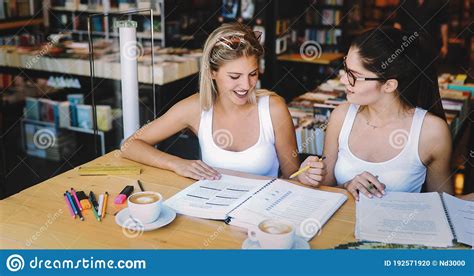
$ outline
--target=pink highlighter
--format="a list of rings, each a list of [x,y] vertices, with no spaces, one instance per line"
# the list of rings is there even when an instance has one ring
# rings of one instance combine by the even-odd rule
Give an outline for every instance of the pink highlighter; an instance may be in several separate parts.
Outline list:
[[[114,203],[117,204],[123,204],[130,195],[132,194],[134,187],[130,185],[128,185],[121,191],[119,195],[118,194],[114,200]]]

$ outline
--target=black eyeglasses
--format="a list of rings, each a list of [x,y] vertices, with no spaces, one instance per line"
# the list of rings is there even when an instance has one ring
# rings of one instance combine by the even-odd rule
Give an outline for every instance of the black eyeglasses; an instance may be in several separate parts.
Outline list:
[[[343,59],[343,68],[345,72],[347,75],[348,81],[351,86],[354,87],[357,80],[362,81],[376,81],[385,80],[384,78],[374,77],[367,78],[365,77],[357,77],[353,74],[354,73],[347,68],[346,60],[347,56],[346,55]]]

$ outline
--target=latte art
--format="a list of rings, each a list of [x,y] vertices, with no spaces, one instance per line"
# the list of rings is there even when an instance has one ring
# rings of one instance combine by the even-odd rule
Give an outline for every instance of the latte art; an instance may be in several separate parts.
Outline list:
[[[148,204],[156,202],[160,200],[161,199],[158,195],[150,193],[151,194],[147,194],[146,193],[142,194],[133,195],[130,197],[130,201],[136,204]]]
[[[269,234],[284,234],[288,233],[292,231],[292,227],[286,224],[280,223],[273,221],[269,221],[262,223],[258,226],[261,230],[262,231]]]

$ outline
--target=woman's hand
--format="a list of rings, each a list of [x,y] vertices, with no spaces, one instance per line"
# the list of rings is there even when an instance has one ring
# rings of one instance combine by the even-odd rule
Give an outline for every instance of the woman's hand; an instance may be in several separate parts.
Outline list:
[[[310,166],[310,168],[297,176],[298,181],[304,184],[314,186],[318,186],[323,181],[326,174],[325,164],[316,156],[309,156],[309,157],[305,159],[305,161],[301,164],[300,169],[306,167],[306,166]]]
[[[221,177],[220,173],[200,160],[191,160],[181,159],[174,162],[172,167],[174,172],[179,175],[186,177],[191,178],[198,180],[205,180],[203,179],[212,180],[217,180]]]
[[[344,184],[344,188],[351,193],[357,202],[359,199],[359,192],[363,193],[366,197],[372,198],[374,195],[380,198],[385,192],[385,185],[379,182],[378,178],[367,172],[363,172],[355,177],[350,181]]]

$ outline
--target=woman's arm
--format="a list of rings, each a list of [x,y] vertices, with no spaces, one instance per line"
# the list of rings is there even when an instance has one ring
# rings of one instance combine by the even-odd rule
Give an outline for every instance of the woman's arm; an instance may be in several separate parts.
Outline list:
[[[166,153],[155,148],[154,145],[160,142],[186,128],[191,128],[196,132],[195,128],[199,123],[200,113],[199,94],[195,94],[179,102],[172,107],[163,115],[152,122],[144,126],[125,140],[121,147],[122,156],[129,159],[151,166],[173,171],[180,175],[196,179],[218,179],[219,173],[199,160],[186,160]]]
[[[323,182],[322,183],[323,185],[336,186],[336,181],[334,173],[334,170],[338,155],[338,150],[339,146],[338,141],[340,132],[347,112],[350,105],[349,103],[344,103],[335,108],[331,115],[329,119],[328,125],[325,132],[325,137],[323,154],[326,158],[324,161],[327,169],[327,173]]]
[[[275,136],[275,145],[282,173],[282,178],[287,178],[299,168],[300,164],[298,157],[294,127],[291,116],[288,110],[285,100],[281,96],[272,95],[270,98],[270,113]]]
[[[453,194],[453,185],[451,177],[451,170],[450,165],[452,149],[452,143],[451,134],[445,121],[442,119],[431,114],[427,114],[425,118],[420,136],[419,147],[419,152],[421,160],[427,167],[427,175],[426,179],[427,187],[427,191],[431,192],[435,191]]]

